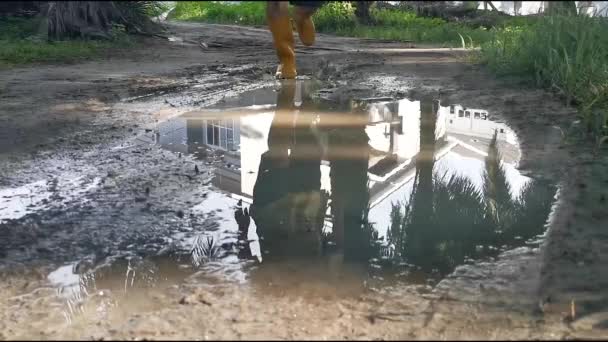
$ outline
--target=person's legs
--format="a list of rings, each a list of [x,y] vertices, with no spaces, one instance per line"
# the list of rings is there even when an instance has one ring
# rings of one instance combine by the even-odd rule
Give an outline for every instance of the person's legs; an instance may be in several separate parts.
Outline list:
[[[301,41],[304,45],[310,46],[314,43],[315,39],[315,29],[312,17],[316,10],[321,7],[325,3],[322,1],[290,1],[291,4],[295,6],[294,19],[296,23],[296,27]]]
[[[295,55],[293,34],[289,14],[288,1],[267,1],[267,18],[268,24],[273,36],[274,44],[280,64],[277,70],[277,77],[291,79],[296,77],[296,72]]]
[[[315,40],[315,28],[314,23],[311,17],[314,14],[315,10],[314,8],[302,7],[296,7],[294,13],[294,19],[296,23],[297,30],[301,41],[303,45],[309,46],[313,45]]]

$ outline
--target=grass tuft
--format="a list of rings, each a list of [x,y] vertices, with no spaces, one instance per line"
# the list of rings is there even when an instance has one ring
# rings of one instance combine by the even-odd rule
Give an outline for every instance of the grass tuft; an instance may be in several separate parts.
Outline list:
[[[133,40],[125,34],[121,28],[117,27],[113,30],[113,39],[108,41],[90,40],[71,40],[50,42],[45,39],[44,35],[39,33],[40,22],[31,18],[8,18],[0,18],[0,47],[0,67],[7,67],[39,62],[68,62],[93,57],[108,49],[124,47],[133,44]]]
[[[529,27],[510,27],[497,32],[493,40],[482,45],[481,58],[486,64],[499,75],[514,75],[526,78],[540,86],[553,90],[564,98],[568,105],[576,105],[579,110],[579,115],[586,127],[586,131],[598,139],[608,135],[608,34],[608,22],[606,18],[596,17],[555,15],[542,17]]]

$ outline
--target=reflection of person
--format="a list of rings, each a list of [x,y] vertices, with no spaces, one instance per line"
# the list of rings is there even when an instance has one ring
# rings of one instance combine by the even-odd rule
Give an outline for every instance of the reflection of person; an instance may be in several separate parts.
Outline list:
[[[251,215],[255,220],[265,249],[272,249],[278,252],[283,248],[290,253],[299,253],[300,248],[304,254],[310,253],[311,246],[315,252],[320,252],[320,229],[318,215],[323,214],[320,178],[321,146],[311,128],[312,122],[312,115],[299,115],[294,103],[296,81],[286,80],[281,82],[281,88],[277,95],[277,108],[269,131],[268,142],[268,150],[262,154],[256,182],[253,191],[253,202],[251,208]],[[308,101],[304,95],[302,102]]]
[[[251,219],[247,208],[243,208],[243,204],[242,200],[239,200],[235,209],[234,216],[238,226],[238,242],[237,246],[239,251],[237,256],[242,259],[249,259],[253,257],[252,252],[249,246],[248,235],[249,228],[251,223]]]
[[[331,198],[331,208],[333,219],[333,231],[337,246],[344,251],[344,258],[350,260],[366,260],[370,256],[369,250],[371,235],[370,227],[366,221],[366,212],[369,201],[369,194],[367,186],[368,176],[369,145],[368,144],[369,138],[365,130],[365,120],[361,120],[359,113],[350,113],[349,121],[347,127],[340,127],[332,130],[329,134],[328,158],[331,166],[330,174],[332,191]]]
[[[290,3],[295,6],[294,15],[294,19],[301,42],[305,45],[309,46],[313,44],[315,40],[315,31],[314,24],[311,17],[317,9],[323,5],[323,1],[267,1],[267,19],[269,27],[272,33],[275,49],[280,62],[279,66],[276,73],[278,78],[293,79],[297,75],[296,71],[295,54],[293,32],[289,15],[289,11],[288,4]]]
[[[238,225],[239,240],[246,240],[247,238],[248,229],[250,225],[250,217],[247,208],[243,208],[242,200],[238,200],[237,207],[234,214],[235,215],[235,219]]]

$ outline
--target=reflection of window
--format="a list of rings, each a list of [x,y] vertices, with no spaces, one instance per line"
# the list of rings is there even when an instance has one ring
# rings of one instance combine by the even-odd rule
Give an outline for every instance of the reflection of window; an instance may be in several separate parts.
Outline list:
[[[208,145],[219,147],[223,149],[230,150],[236,150],[238,143],[239,137],[234,132],[235,127],[233,120],[211,120],[206,122],[206,141]]]
[[[474,112],[474,118],[476,119],[480,119],[480,113],[478,112]]]
[[[465,111],[465,118],[470,118],[471,114],[470,111]]]
[[[450,114],[454,114],[455,112],[455,106],[451,105],[450,108]]]
[[[458,113],[458,117],[463,117],[464,115],[464,111],[463,110],[459,110]]]

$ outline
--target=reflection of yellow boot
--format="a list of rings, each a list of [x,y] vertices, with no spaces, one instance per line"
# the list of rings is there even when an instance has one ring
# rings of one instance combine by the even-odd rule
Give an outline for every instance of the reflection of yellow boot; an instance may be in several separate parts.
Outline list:
[[[277,17],[268,17],[268,23],[273,36],[274,44],[280,64],[277,70],[277,77],[288,79],[292,79],[296,77],[295,55],[293,34],[289,16],[279,16]]]
[[[296,11],[295,16],[295,21],[297,30],[299,34],[299,37],[303,45],[309,46],[313,45],[315,41],[315,28],[314,23],[310,14],[301,13],[300,11]]]

